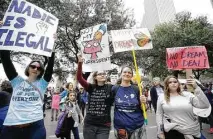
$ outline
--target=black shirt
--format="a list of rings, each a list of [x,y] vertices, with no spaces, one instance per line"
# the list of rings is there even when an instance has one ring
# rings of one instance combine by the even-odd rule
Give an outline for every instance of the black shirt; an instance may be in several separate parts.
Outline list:
[[[89,94],[88,99],[88,108],[87,113],[85,119],[85,123],[90,124],[96,125],[100,125],[111,126],[111,119],[110,115],[111,111],[111,106],[114,100],[111,91],[112,85],[108,84],[106,84],[102,86],[95,85],[93,84],[89,84],[89,86],[87,90],[86,90],[88,93]]]

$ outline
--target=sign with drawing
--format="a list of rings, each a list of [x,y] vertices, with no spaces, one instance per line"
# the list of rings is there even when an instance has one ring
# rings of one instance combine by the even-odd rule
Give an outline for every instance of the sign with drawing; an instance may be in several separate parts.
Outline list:
[[[115,52],[119,52],[135,50],[151,49],[153,48],[152,43],[151,36],[147,28],[142,28],[138,29],[131,29],[117,30],[113,30],[111,31],[113,46]]]
[[[81,36],[78,42],[80,43],[82,55],[84,59],[83,66],[83,71],[90,72],[92,71],[109,70],[111,69],[111,65],[109,47],[107,29],[107,25],[105,24],[100,24],[95,26],[94,26],[81,30]]]
[[[56,32],[58,24],[58,20],[56,17],[44,10],[24,0],[12,0],[6,12],[3,20],[3,24],[0,28],[0,50],[11,50],[31,53],[35,54],[44,55],[50,57],[54,46],[54,34],[56,34]]]

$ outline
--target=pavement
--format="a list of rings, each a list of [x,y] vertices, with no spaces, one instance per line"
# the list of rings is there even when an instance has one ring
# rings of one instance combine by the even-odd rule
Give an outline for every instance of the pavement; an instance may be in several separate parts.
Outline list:
[[[146,128],[147,130],[147,139],[157,139],[156,135],[157,133],[157,128],[156,124],[155,115],[154,113],[150,113],[149,111],[147,112],[148,118],[148,124]],[[57,121],[55,121],[51,122],[51,112],[50,110],[46,110],[46,116],[44,122],[45,120],[45,125],[47,132],[47,139],[57,139],[55,135],[54,135],[57,123]],[[213,139],[213,134],[209,134],[208,132],[209,128],[209,125],[205,124],[203,124],[203,128],[202,132],[206,138],[207,139]],[[79,131],[80,139],[83,139],[83,128],[81,124],[79,127]],[[113,128],[110,133],[110,135],[109,139],[115,139],[114,137],[114,133]],[[74,139],[73,134],[71,138]]]

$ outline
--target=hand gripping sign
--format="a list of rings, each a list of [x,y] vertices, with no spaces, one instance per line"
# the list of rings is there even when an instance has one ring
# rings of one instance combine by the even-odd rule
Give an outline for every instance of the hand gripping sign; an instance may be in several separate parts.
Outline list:
[[[10,50],[19,51],[43,55],[50,57],[53,49],[54,43],[54,35],[56,32],[58,24],[58,20],[56,17],[42,9],[24,0],[12,0],[6,12],[3,20],[3,24],[0,28],[0,50]]]
[[[142,88],[141,83],[140,85],[141,80],[138,69],[136,57],[135,50],[153,49],[151,48],[153,48],[150,34],[147,28],[142,28],[138,29],[131,29],[117,30],[113,30],[111,31],[113,47],[115,52],[121,52],[128,51],[132,51],[132,52],[134,63],[136,74],[136,81],[137,81],[140,92],[140,97],[142,94]],[[143,105],[142,103],[141,108],[142,108],[145,121],[145,124],[148,124],[147,116],[144,103]]]

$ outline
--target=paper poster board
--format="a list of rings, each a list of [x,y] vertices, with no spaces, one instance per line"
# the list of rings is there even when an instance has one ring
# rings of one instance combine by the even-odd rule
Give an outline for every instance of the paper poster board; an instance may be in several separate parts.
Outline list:
[[[40,8],[24,0],[12,0],[5,14],[2,27],[0,27],[0,50],[11,50],[36,54],[50,57],[54,46],[54,34],[56,34],[56,32],[58,24],[58,20],[55,16]]]
[[[110,70],[111,68],[110,54],[109,47],[108,37],[107,30],[107,25],[105,24],[100,24],[95,26],[94,26],[81,30],[81,36],[79,40],[77,41],[80,43],[82,56],[84,60],[83,63],[83,71],[88,72],[97,71]]]
[[[205,69],[209,68],[209,64],[207,52],[205,47],[203,46],[191,46],[187,47],[182,47],[166,48],[166,54],[167,52],[166,59],[168,69],[176,70],[189,69]]]
[[[117,52],[130,51],[134,49],[135,50],[152,49],[153,47],[152,43],[151,36],[147,28],[142,28],[138,29],[132,29],[116,30],[112,30],[111,33],[113,45],[114,51]]]

